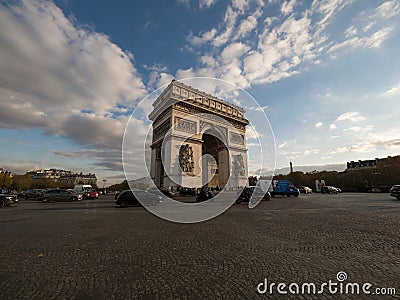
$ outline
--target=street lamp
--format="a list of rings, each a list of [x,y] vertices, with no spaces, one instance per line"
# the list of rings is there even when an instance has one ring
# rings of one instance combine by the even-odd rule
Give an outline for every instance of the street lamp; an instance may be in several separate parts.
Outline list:
[[[107,194],[105,192],[105,184],[107,180],[105,179],[101,180],[103,181],[103,187],[101,192],[103,195]]]

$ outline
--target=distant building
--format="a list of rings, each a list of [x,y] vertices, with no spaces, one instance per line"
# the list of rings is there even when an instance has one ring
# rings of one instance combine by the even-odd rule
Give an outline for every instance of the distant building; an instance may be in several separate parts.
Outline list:
[[[51,179],[63,186],[67,187],[68,186],[72,187],[77,184],[87,184],[96,185],[97,179],[95,174],[88,174],[76,173],[68,170],[54,169],[37,169],[35,170],[27,171],[27,175],[28,175],[33,179]]]
[[[95,174],[85,174],[79,173],[81,174],[67,174],[60,177],[57,181],[63,186],[71,186],[71,187],[77,184],[85,184],[96,185],[97,183],[97,179]]]
[[[395,157],[388,156],[387,158],[383,158],[383,159],[376,158],[372,160],[365,160],[353,161],[347,162],[347,167],[346,171],[351,171],[355,170],[364,169],[376,168],[377,166],[381,166],[394,163],[400,163],[400,156],[393,156]]]
[[[376,168],[378,158],[377,158],[373,160],[365,160],[353,161],[347,162],[347,171],[356,170],[368,168]]]
[[[74,172],[65,170],[57,169],[37,169],[35,170],[27,171],[27,175],[28,175],[33,179],[58,179],[62,176],[68,174],[74,174],[72,173]]]

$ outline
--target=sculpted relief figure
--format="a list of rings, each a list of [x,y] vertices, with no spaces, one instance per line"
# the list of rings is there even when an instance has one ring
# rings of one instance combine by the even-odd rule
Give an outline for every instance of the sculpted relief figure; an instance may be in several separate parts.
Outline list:
[[[237,176],[245,176],[245,169],[243,157],[241,154],[239,154],[233,156],[233,173]]]
[[[179,161],[181,169],[184,172],[193,172],[194,170],[194,166],[193,151],[191,146],[188,145],[190,144],[185,144],[180,147],[179,156]]]

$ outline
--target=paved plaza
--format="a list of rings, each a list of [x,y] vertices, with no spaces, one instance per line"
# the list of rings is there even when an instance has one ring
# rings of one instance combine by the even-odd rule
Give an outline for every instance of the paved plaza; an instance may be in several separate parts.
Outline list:
[[[259,298],[288,299],[344,299],[351,298],[364,300],[367,296],[332,295],[327,291],[318,295],[281,295],[275,290],[273,294],[260,294],[256,287],[267,279],[269,283],[310,283],[321,284],[330,280],[337,281],[338,272],[345,272],[347,276],[346,282],[372,284],[371,293],[375,293],[375,288],[396,288],[396,296],[368,296],[368,300],[400,298],[400,202],[386,194],[343,194],[334,195],[302,195],[298,198],[277,197],[250,210],[245,204],[235,205],[217,218],[197,224],[179,224],[166,221],[154,216],[141,207],[116,208],[112,196],[103,196],[99,199],[70,203],[41,203],[33,201],[22,201],[15,206],[0,209],[0,299],[255,299]]]

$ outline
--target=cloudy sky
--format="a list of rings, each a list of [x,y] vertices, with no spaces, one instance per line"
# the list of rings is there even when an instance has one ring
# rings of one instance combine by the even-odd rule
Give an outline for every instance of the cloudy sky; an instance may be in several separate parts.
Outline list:
[[[106,178],[110,183],[121,179],[122,172],[121,151],[122,137],[128,118],[139,101],[149,93],[174,79],[202,76],[224,79],[245,89],[260,103],[271,123],[276,139],[278,168],[287,166],[290,159],[297,165],[323,165],[400,154],[400,105],[400,5],[399,1],[328,0],[300,1],[179,0],[175,1],[89,1],[75,0],[43,1],[21,1],[0,1],[0,167],[19,173],[38,167],[54,167],[96,173],[100,180]]]

